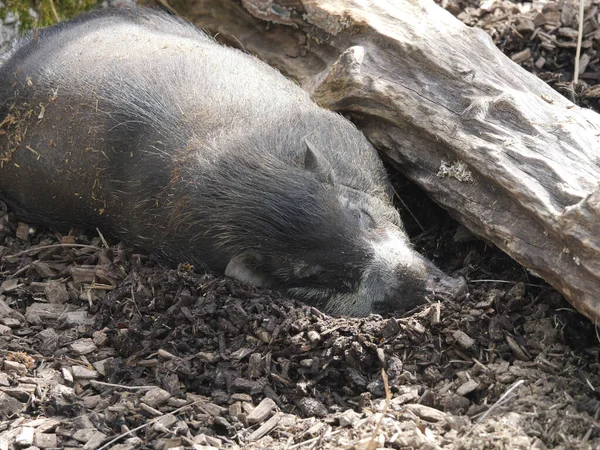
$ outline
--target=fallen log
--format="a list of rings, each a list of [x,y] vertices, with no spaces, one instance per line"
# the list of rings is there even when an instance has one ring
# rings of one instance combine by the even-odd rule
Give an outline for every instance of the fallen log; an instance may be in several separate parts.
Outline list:
[[[239,4],[231,0],[188,1],[171,1],[175,10],[230,44],[239,45],[298,81],[323,106],[350,115],[379,150],[406,175],[424,189],[436,201],[473,232],[494,243],[513,258],[559,290],[578,310],[593,320],[600,321],[600,115],[576,106],[502,54],[484,31],[467,27],[430,0],[377,0],[366,3],[356,0],[244,0]]]

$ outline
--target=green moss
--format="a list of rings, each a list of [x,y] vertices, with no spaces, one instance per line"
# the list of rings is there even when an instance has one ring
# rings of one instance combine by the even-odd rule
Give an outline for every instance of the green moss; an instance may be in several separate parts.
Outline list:
[[[21,32],[27,32],[36,26],[45,27],[70,18],[88,10],[102,1],[100,0],[4,0],[4,7],[0,7],[0,16],[3,20],[8,12],[12,12],[18,15],[20,23],[20,28]],[[37,19],[30,14],[30,10],[35,11],[38,15]]]

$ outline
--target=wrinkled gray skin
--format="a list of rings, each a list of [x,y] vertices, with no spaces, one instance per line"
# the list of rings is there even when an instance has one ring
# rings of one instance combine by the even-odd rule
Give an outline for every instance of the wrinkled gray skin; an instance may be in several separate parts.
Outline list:
[[[245,53],[221,46],[190,25],[161,13],[136,8],[89,14],[75,20],[35,33],[16,44],[0,65],[0,132],[0,194],[23,219],[60,227],[75,225],[103,230],[141,248],[157,252],[174,261],[186,261],[256,285],[276,288],[331,312],[352,315],[406,309],[424,300],[425,294],[456,294],[464,288],[464,282],[447,277],[411,248],[398,215],[392,205],[390,187],[375,150],[349,121],[314,104],[303,90],[277,72]]]

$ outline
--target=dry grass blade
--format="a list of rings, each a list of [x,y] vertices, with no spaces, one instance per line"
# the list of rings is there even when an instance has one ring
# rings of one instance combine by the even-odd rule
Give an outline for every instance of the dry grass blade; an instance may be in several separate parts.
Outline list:
[[[482,415],[464,437],[468,437],[478,425],[484,421],[493,411],[509,401],[512,398],[511,395],[518,387],[526,382],[523,380],[518,380]]]
[[[583,29],[584,19],[584,12],[585,0],[580,0],[579,16],[578,33],[577,41],[576,54],[574,64],[574,70],[573,83],[577,84],[579,77],[579,70],[580,58],[582,42]]]

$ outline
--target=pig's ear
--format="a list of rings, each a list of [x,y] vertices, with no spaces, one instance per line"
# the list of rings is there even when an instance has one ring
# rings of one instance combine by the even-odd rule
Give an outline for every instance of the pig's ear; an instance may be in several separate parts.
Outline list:
[[[304,164],[305,169],[314,173],[317,179],[322,182],[327,184],[334,185],[335,183],[335,179],[333,169],[330,163],[326,160],[322,154],[309,140],[305,139],[306,149]]]
[[[270,287],[271,283],[269,277],[260,270],[260,263],[262,258],[258,253],[251,251],[246,251],[233,257],[228,264],[225,270],[225,275],[229,277],[248,284],[258,287]]]

